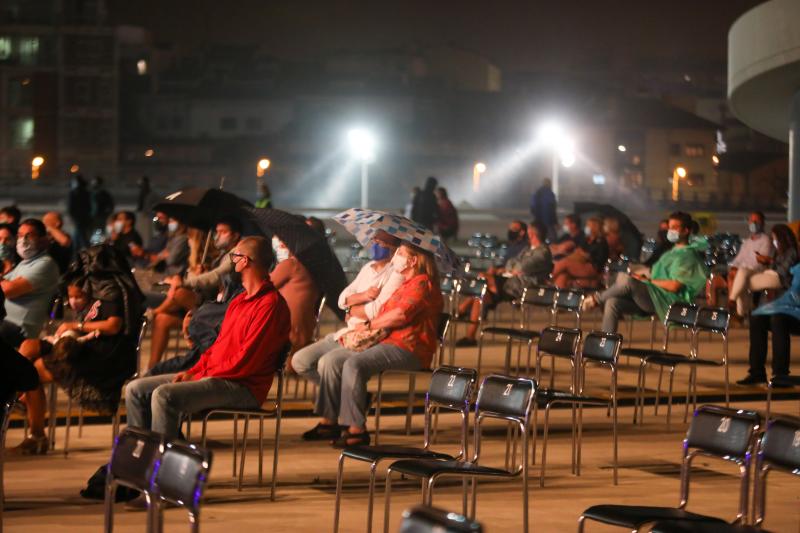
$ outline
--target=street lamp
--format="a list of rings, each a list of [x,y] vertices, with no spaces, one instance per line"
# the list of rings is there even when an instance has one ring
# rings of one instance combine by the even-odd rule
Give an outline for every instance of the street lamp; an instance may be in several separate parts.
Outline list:
[[[538,141],[551,149],[553,153],[552,170],[552,186],[554,195],[558,195],[559,185],[559,168],[561,164],[566,168],[572,167],[576,160],[574,142],[566,133],[563,127],[560,123],[553,121],[548,121],[541,125],[538,132]]]
[[[39,178],[40,173],[40,169],[46,160],[41,156],[35,156],[31,162],[31,178],[34,180]]]
[[[673,172],[672,183],[672,200],[676,203],[679,199],[679,184],[681,179],[685,179],[687,175],[687,170],[682,166],[680,165],[675,168]]]
[[[473,170],[473,191],[478,192],[480,184],[481,175],[487,171],[487,167],[483,162],[479,162],[474,165]]]
[[[258,161],[257,166],[257,177],[262,178],[268,168],[269,169],[271,165],[271,161],[267,158],[263,158]]]
[[[371,132],[362,128],[356,128],[350,130],[347,135],[349,147],[353,156],[361,161],[361,208],[368,208],[368,165],[375,160],[376,139]]]

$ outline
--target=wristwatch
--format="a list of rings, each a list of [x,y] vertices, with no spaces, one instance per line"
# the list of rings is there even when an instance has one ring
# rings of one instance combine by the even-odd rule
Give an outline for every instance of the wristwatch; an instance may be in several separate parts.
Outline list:
[[[366,319],[365,322],[366,327],[368,330],[371,329],[371,321],[370,319]]]
[[[80,332],[84,332],[84,321],[82,320],[78,322],[78,329]]]
[[[346,315],[349,315],[351,311],[352,306],[346,306],[344,309]]]

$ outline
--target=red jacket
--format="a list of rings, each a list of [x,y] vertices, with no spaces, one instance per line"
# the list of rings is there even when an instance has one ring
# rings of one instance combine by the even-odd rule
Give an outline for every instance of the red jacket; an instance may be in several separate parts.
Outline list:
[[[269,280],[265,280],[255,295],[249,297],[244,292],[232,300],[226,312],[218,338],[201,357],[197,364],[188,371],[194,380],[210,377],[238,382],[246,386],[260,404],[264,402],[270,389],[281,351],[289,339],[290,323],[290,313],[286,302]]]

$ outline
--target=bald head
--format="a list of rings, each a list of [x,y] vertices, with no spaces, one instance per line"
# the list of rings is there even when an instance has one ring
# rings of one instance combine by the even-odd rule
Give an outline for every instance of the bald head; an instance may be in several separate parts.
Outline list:
[[[236,245],[239,252],[247,256],[253,263],[255,267],[261,270],[268,271],[274,260],[274,255],[272,249],[271,242],[262,237],[254,236],[244,238]]]

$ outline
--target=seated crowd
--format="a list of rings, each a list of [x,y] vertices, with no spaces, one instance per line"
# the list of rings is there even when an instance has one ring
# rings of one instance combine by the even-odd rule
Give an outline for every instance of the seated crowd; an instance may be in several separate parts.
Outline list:
[[[0,211],[0,284],[4,299],[0,337],[5,351],[13,347],[33,364],[40,384],[24,395],[31,432],[16,450],[35,455],[48,450],[44,432],[45,400],[42,384],[55,382],[86,408],[105,413],[117,412],[123,383],[135,376],[137,339],[144,315],[152,328],[151,352],[141,376],[126,385],[125,400],[128,424],[178,437],[180,415],[217,407],[257,408],[264,402],[283,356],[288,356],[287,369],[318,385],[314,408],[319,423],[304,433],[303,439],[328,441],[338,447],[370,443],[365,416],[369,408],[368,380],[381,371],[429,369],[437,346],[437,332],[443,305],[437,261],[431,253],[385,232],[375,232],[368,248],[370,260],[333,303],[346,314],[345,327],[316,341],[315,330],[323,289],[302,260],[280,238],[244,237],[239,219],[222,217],[213,226],[213,250],[206,267],[200,257],[201,239],[179,221],[157,212],[147,245],[137,230],[133,212],[123,211],[109,216],[105,243],[74,252],[58,213],[47,213],[41,221],[7,209]],[[565,216],[562,235],[548,243],[545,228],[517,220],[510,223],[503,264],[480,273],[488,289],[482,306],[476,298],[461,299],[457,312],[473,322],[456,346],[475,346],[479,316],[503,301],[519,300],[526,289],[541,285],[585,290],[584,309],[602,308],[602,330],[616,333],[620,319],[627,315],[664,318],[671,303],[696,301],[710,278],[704,257],[709,241],[696,234],[696,224],[686,212],[671,213],[659,230],[654,260],[636,265],[606,281],[606,264],[624,257],[621,223],[615,218]],[[750,233],[726,276],[729,306],[750,321],[750,371],[740,384],[764,383],[768,334],[772,332],[773,378],[789,375],[789,336],[800,331],[800,270],[796,238],[787,225],[778,223],[765,235],[763,213],[750,215]],[[163,357],[173,330],[181,330],[189,346],[189,352],[168,360]],[[72,315],[53,331],[45,328],[55,317],[53,298],[60,291]],[[751,311],[754,295],[773,299]],[[308,224],[324,236],[324,226],[311,219]]]

